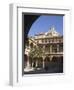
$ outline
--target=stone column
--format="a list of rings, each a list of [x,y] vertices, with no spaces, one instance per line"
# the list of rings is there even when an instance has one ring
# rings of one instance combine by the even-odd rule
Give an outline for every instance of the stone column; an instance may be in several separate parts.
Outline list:
[[[52,45],[50,45],[50,53],[52,53]]]
[[[38,65],[38,60],[36,60],[36,68]]]
[[[59,52],[59,44],[57,44],[57,52]]]
[[[33,67],[33,60],[32,62],[32,69]]]
[[[43,47],[43,53],[45,50],[45,44]]]
[[[43,59],[43,70],[45,67],[45,63]]]
[[[30,68],[29,56],[27,56],[27,68]]]
[[[44,62],[45,56],[45,46],[43,46],[43,58],[42,56],[43,60],[43,63],[42,61],[43,66],[43,70],[45,67],[45,60]]]
[[[43,57],[43,70],[45,67],[45,60],[44,62],[45,57]]]
[[[53,57],[51,56],[50,56],[50,60],[51,62]]]

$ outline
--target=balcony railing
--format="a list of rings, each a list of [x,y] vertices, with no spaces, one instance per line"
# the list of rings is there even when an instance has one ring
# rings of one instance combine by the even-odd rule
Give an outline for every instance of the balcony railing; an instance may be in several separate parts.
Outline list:
[[[63,52],[45,52],[45,54],[63,54]]]
[[[54,42],[56,41],[51,41],[49,42],[38,42],[38,44],[50,44],[54,43],[55,44],[59,43],[63,43],[63,41],[59,42],[60,41]]]

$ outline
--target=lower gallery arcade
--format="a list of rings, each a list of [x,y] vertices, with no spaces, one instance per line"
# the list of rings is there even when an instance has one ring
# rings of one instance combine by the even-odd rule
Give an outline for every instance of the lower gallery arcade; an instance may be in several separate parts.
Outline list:
[[[30,56],[25,55],[25,67],[30,68],[35,68],[40,69],[38,68],[47,69],[51,67],[51,66],[50,66],[52,62],[53,64],[52,66],[54,66],[54,64],[58,63],[57,64],[58,66],[60,62],[60,66],[62,62],[63,64],[63,56],[59,56],[59,54],[56,58],[56,56],[47,57],[46,56],[44,60],[42,57],[38,58],[34,58],[34,60],[29,57]]]

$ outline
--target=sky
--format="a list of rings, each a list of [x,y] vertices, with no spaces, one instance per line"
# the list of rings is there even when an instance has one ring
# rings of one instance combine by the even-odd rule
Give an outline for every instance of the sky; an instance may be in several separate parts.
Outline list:
[[[28,36],[35,36],[35,34],[37,34],[41,32],[48,32],[50,30],[50,26],[51,28],[53,25],[57,32],[59,32],[62,36],[63,34],[63,16],[61,15],[41,15],[32,25],[28,34]]]

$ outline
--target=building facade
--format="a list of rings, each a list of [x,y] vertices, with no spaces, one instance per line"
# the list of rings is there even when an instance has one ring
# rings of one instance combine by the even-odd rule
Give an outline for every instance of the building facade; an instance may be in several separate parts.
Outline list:
[[[31,69],[34,70],[35,68],[38,69],[43,69],[47,70],[51,68],[55,67],[55,65],[59,65],[58,69],[60,67],[64,68],[63,67],[63,35],[62,35],[57,32],[56,31],[54,27],[51,27],[48,31],[48,32],[36,34],[34,37],[30,37],[28,40],[28,45],[26,45],[25,50],[25,54],[24,52],[25,56],[25,63],[24,61],[25,65],[25,72],[27,67],[27,70]],[[50,63],[52,62],[52,67]],[[33,58],[30,57],[32,56]],[[32,51],[33,51],[32,53],[31,51]],[[30,55],[30,51],[31,53]]]

